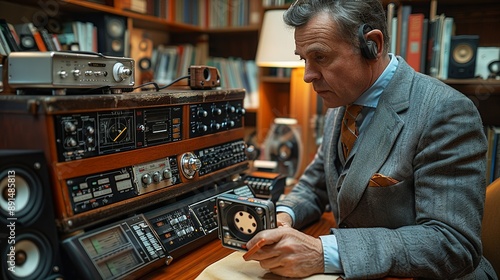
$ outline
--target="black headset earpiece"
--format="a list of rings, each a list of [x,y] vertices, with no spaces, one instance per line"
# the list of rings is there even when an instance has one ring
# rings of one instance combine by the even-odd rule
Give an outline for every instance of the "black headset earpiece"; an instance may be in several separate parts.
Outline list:
[[[365,34],[373,29],[370,25],[366,24],[364,24],[359,27],[358,32],[358,37],[359,39],[361,52],[364,57],[368,59],[375,59],[377,56],[378,48],[376,42],[375,42],[371,40],[366,40],[365,35]]]

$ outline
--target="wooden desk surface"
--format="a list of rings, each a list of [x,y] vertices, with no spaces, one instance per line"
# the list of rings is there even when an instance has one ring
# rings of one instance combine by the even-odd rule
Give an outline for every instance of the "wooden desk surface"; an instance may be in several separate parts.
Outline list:
[[[155,280],[172,279],[180,280],[187,279],[195,279],[205,268],[223,258],[234,252],[234,250],[223,247],[220,240],[216,239],[202,246],[197,250],[191,252],[177,259],[174,259],[171,264],[150,273],[140,278],[143,279]],[[330,229],[335,226],[335,222],[332,213],[328,211],[328,213],[323,214],[320,220],[314,224],[306,228],[304,232],[313,236],[318,237],[318,236],[328,234]]]

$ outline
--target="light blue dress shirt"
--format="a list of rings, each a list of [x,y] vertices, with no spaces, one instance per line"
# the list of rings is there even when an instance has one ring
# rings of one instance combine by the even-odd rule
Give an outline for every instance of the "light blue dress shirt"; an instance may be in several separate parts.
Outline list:
[[[358,124],[359,130],[359,134],[362,134],[365,130],[373,116],[379,100],[382,93],[393,76],[398,65],[398,61],[394,54],[389,54],[391,61],[381,75],[370,88],[361,95],[354,103],[360,105],[364,106],[362,113],[356,121]],[[320,236],[323,248],[325,273],[343,273],[343,270],[338,251],[338,246],[336,237],[332,234],[328,235]],[[287,212],[295,221],[295,216],[293,212],[289,207],[283,206],[278,206],[276,210],[278,212]]]

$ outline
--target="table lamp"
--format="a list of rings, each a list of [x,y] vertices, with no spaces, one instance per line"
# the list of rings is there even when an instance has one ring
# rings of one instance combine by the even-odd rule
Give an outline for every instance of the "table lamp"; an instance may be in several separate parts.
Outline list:
[[[288,106],[282,107],[283,100],[273,101],[269,101],[274,92],[271,92],[273,87],[264,85],[267,84],[261,80],[259,91],[259,111],[257,117],[261,119],[259,128],[259,136],[268,131],[273,121],[272,117],[287,117],[296,119],[301,131],[301,138],[304,153],[301,155],[305,157],[302,161],[304,165],[298,168],[302,171],[312,158],[316,150],[314,135],[314,128],[312,124],[311,119],[315,113],[317,95],[310,84],[304,82],[304,63],[295,52],[294,29],[286,25],[283,20],[283,15],[286,10],[268,10],[264,14],[256,56],[256,63],[258,67],[266,67],[291,68],[289,100]],[[263,140],[258,143],[262,144]]]

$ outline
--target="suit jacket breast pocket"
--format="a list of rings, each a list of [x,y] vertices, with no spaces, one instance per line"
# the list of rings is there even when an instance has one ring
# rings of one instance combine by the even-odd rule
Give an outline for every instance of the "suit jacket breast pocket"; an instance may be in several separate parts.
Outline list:
[[[369,187],[387,187],[392,186],[398,183],[399,183],[399,181],[393,178],[379,173],[375,173],[370,179],[368,186]]]

